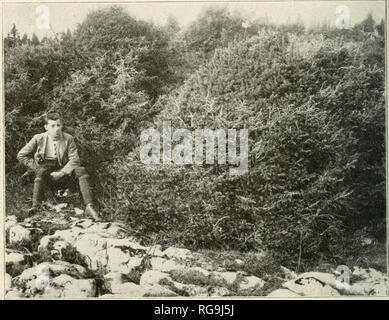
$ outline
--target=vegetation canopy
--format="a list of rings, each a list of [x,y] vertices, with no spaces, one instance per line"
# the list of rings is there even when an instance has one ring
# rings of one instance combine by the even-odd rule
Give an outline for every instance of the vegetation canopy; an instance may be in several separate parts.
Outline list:
[[[93,12],[74,30],[40,40],[36,37],[20,36],[15,25],[5,40],[5,155],[7,185],[15,186],[23,170],[16,162],[16,154],[33,135],[43,130],[43,112],[58,111],[65,120],[66,131],[75,136],[81,156],[95,183],[94,187],[100,207],[108,219],[125,221],[135,234],[147,241],[158,238],[161,244],[174,244],[199,249],[267,250],[286,265],[294,267],[302,261],[313,263],[323,259],[342,262],[350,239],[357,230],[363,230],[383,242],[385,235],[385,61],[384,22],[376,23],[371,16],[347,31],[320,26],[308,29],[300,24],[278,26],[258,20],[245,26],[245,17],[219,8],[209,8],[191,25],[181,28],[171,16],[165,27],[135,19],[118,6]],[[141,163],[139,157],[141,131],[153,127],[161,132],[163,120],[169,120],[176,129],[247,129],[249,133],[249,166],[247,174],[229,176],[229,165],[149,165]],[[19,194],[7,188],[7,212],[21,210],[21,205],[9,206]]]

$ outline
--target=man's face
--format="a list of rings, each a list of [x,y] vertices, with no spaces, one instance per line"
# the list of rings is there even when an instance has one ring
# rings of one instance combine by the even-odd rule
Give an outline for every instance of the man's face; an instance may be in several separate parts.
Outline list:
[[[45,126],[45,128],[48,133],[53,140],[58,140],[60,137],[62,133],[62,121],[60,120],[48,120],[48,122]]]

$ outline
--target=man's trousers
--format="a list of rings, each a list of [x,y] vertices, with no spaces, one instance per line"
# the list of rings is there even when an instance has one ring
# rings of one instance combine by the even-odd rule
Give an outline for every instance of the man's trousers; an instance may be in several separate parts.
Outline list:
[[[77,167],[73,170],[71,175],[66,175],[56,181],[50,176],[51,173],[57,171],[61,170],[61,167],[59,166],[57,161],[45,160],[34,170],[35,174],[32,205],[34,207],[38,206],[42,202],[45,192],[49,186],[65,186],[74,189],[76,186],[77,181],[78,183],[80,192],[82,196],[85,205],[92,204],[93,200],[89,180],[89,175],[84,167]]]

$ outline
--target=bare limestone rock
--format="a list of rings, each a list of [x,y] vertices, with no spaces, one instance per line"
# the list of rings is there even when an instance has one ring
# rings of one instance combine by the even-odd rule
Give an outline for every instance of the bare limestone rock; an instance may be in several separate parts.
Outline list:
[[[84,229],[86,229],[93,225],[93,220],[91,219],[80,219],[82,220],[77,220],[73,225],[73,226],[78,227]]]
[[[66,274],[64,274],[52,279],[49,284],[49,287],[45,288],[42,293],[36,295],[36,297],[47,298],[58,298],[62,297],[69,298],[81,298],[94,297],[96,294],[96,287],[94,279],[76,279]]]
[[[173,260],[170,260],[159,257],[152,257],[151,260],[152,269],[155,270],[163,272],[169,272],[173,270],[177,269],[181,267],[182,266]]]
[[[6,252],[5,258],[6,266],[6,271],[13,277],[14,277],[20,274],[28,267],[25,255],[17,252],[9,251],[11,252]]]
[[[64,254],[68,251],[72,250],[72,245],[67,241],[62,239],[60,236],[56,235],[51,235],[49,236],[45,236],[41,238],[40,244],[38,248],[38,252],[49,254],[54,260],[63,260],[64,256]]]
[[[28,229],[20,225],[14,225],[16,226],[12,226],[9,230],[9,240],[10,244],[15,244],[19,242],[25,241],[28,242],[32,240],[31,237],[31,231]]]
[[[255,276],[249,276],[245,277],[242,277],[238,284],[238,285],[239,290],[245,290],[250,291],[254,290],[258,288],[263,288],[264,284],[265,286],[265,281]]]
[[[85,263],[87,263],[89,269],[94,270],[99,270],[107,268],[108,260],[108,256],[106,250],[106,243],[105,239],[96,234],[84,234],[75,241],[73,245],[78,252],[84,257]]]
[[[5,291],[7,292],[11,290],[12,284],[12,278],[10,274],[6,273],[5,276]]]
[[[134,298],[135,297],[174,297],[178,295],[170,290],[159,285],[138,285],[128,282],[130,283],[124,283],[118,293],[106,294],[99,297],[99,298],[108,299]]]
[[[25,270],[18,276],[14,278],[14,282],[16,287],[22,291],[26,290],[28,294],[34,296],[40,289],[36,285],[36,278],[44,276],[50,279],[50,280],[58,276],[65,274],[77,279],[85,278],[87,275],[87,271],[84,267],[74,264],[69,263],[64,261],[57,261],[55,262],[43,262],[36,266],[29,268]]]
[[[111,237],[120,238],[118,239],[124,238],[127,234],[127,233],[122,225],[118,223],[104,222],[93,222],[91,223],[89,219],[85,219],[87,220],[80,222],[82,223],[76,223],[75,225],[84,229],[86,233],[94,233],[99,235],[102,237]]]
[[[348,290],[346,290],[347,293],[352,295],[367,296],[387,296],[388,291],[387,290],[387,281],[382,282],[362,281],[361,282],[357,282],[353,284],[351,284]]]
[[[379,271],[372,268],[367,268],[369,269],[358,267],[354,267],[353,270],[352,274],[355,276],[359,277],[364,280],[370,279],[373,280],[381,280],[386,279],[386,275],[383,273]]]
[[[144,291],[143,286],[130,282],[120,284],[116,285],[112,291],[113,294],[118,295],[129,298],[136,297],[142,297],[145,293],[145,289]]]
[[[121,271],[125,268],[128,263],[130,259],[130,255],[118,248],[111,247],[106,250],[107,254],[108,260],[107,266],[109,271]]]
[[[116,292],[118,292],[118,288],[124,283],[126,282],[126,279],[124,274],[120,272],[110,272],[104,275],[104,282],[105,286],[111,293]]]
[[[14,300],[26,298],[25,295],[21,292],[13,288],[6,293],[5,298],[7,300]]]
[[[85,234],[85,230],[81,228],[75,226],[70,229],[61,230],[57,230],[54,234],[54,236],[58,236],[59,238],[72,244],[73,243],[82,235]]]
[[[46,235],[41,238],[38,248],[39,251],[48,251],[52,249],[52,245],[55,241],[59,241],[59,240],[63,241],[61,237],[54,235]]]
[[[300,295],[287,289],[278,289],[274,291],[267,295],[267,297],[281,298],[294,297],[300,297]]]
[[[17,219],[18,218],[14,215],[10,215],[12,216],[6,216],[5,221],[5,229],[7,233],[10,229],[12,227],[16,226],[18,224]]]
[[[169,275],[169,274],[163,272],[152,270],[150,270],[143,273],[140,279],[140,285],[150,285],[159,284],[161,280],[165,280],[172,281],[172,280]]]
[[[208,291],[208,295],[211,297],[216,297],[231,296],[232,294],[228,289],[224,287],[220,287],[216,286],[217,287],[211,287]]]
[[[285,277],[287,280],[291,280],[295,278],[297,278],[298,274],[295,272],[283,266],[280,266],[280,268],[283,272],[285,276]]]
[[[161,257],[159,258],[167,257],[163,251],[162,248],[162,246],[157,244],[158,245],[154,245],[150,247],[149,248],[149,253],[154,257]]]
[[[106,229],[106,233],[110,235],[111,236],[119,238],[125,238],[127,235],[127,233],[123,226],[117,223],[113,223]]]
[[[231,286],[235,283],[236,283],[238,275],[236,272],[212,272],[210,276],[210,278],[213,283],[217,283],[219,286],[223,286],[228,285],[226,286]]]
[[[143,286],[142,284],[143,293],[143,297],[173,297],[178,296],[175,292],[160,285],[156,284],[152,285],[144,284]]]
[[[190,250],[186,249],[173,247],[169,247],[164,251],[163,252],[166,256],[170,258],[185,259],[191,257],[192,254]]]
[[[314,277],[310,276],[303,277],[299,276],[297,279],[291,280],[283,284],[283,287],[301,295],[315,297],[338,296],[340,296],[340,293],[338,291],[327,284]]]
[[[353,276],[361,279],[351,283],[346,293],[354,295],[369,296],[387,296],[388,292],[387,282],[387,278],[385,274],[379,271],[372,268],[367,269],[358,267],[354,267]]]
[[[334,274],[319,272],[307,272],[299,275],[298,278],[311,278],[311,277],[316,279],[323,283],[328,285],[333,288],[336,288],[336,277]]]
[[[96,287],[95,280],[93,279],[76,279],[70,283],[67,283],[65,286],[62,294],[61,297],[76,298],[80,298],[95,297],[96,295]]]
[[[174,281],[172,281],[167,283],[168,284],[168,288],[177,293],[184,296],[199,297],[207,297],[208,295],[208,288],[197,285],[191,284],[184,284]]]

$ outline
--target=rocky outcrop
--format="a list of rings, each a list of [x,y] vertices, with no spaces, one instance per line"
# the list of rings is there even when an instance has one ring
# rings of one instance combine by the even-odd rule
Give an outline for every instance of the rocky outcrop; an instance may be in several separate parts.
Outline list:
[[[266,284],[265,280],[242,271],[231,271],[205,263],[193,265],[193,261],[202,260],[200,254],[186,249],[173,247],[165,248],[159,245],[146,246],[132,237],[123,224],[108,222],[95,222],[84,218],[79,214],[68,215],[62,214],[62,209],[57,206],[51,216],[46,214],[26,219],[19,223],[14,215],[6,218],[6,295],[6,299],[33,298],[83,298],[94,297],[109,298],[190,296],[195,297],[248,296],[261,294]],[[386,295],[386,275],[373,269],[354,268],[349,288],[338,289],[337,284],[337,275],[329,273],[311,272],[298,275],[282,266],[285,281],[281,288],[270,293],[268,297],[292,297],[313,296],[322,297],[329,296],[334,297],[347,294],[352,295]],[[235,264],[242,265],[243,261],[239,260]]]
[[[334,297],[344,295],[371,296],[387,296],[388,294],[386,274],[370,268],[366,269],[355,267],[353,271],[349,276],[348,274],[349,283],[342,281],[342,277],[334,271],[334,273],[313,272],[309,272],[298,275],[295,278],[283,283],[282,288],[274,291],[269,294],[268,297],[299,297],[303,296],[310,297]]]
[[[194,253],[187,249],[173,247],[163,248],[159,245],[144,246],[127,232],[125,226],[119,223],[103,222],[94,222],[79,215],[66,216],[56,207],[55,216],[39,216],[26,219],[18,224],[16,217],[7,217],[9,236],[6,244],[14,249],[7,250],[7,299],[28,298],[53,298],[70,297],[75,298],[96,297],[109,298],[132,297],[155,297],[186,296],[211,297],[247,294],[263,286],[265,282],[257,277],[241,272],[231,272],[201,268],[188,265],[188,260],[195,260]],[[18,245],[36,241],[29,247],[36,248],[36,252],[29,253],[30,258],[26,257],[27,252],[17,251]]]

